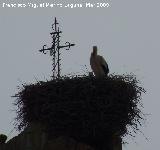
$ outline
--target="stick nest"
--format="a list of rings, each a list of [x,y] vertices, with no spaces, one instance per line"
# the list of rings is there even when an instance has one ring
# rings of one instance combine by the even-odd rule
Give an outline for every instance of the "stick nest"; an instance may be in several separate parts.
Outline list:
[[[133,128],[136,132],[138,129],[138,125],[141,125],[142,113],[140,109],[138,108],[141,104],[141,94],[145,92],[145,91],[142,87],[138,86],[139,82],[134,75],[116,75],[112,74],[105,78],[97,78],[90,76],[85,76],[62,77],[59,79],[54,79],[46,82],[40,81],[35,84],[25,85],[20,89],[19,93],[15,94],[16,99],[15,104],[17,107],[17,116],[16,120],[18,129],[21,130],[28,126],[32,122],[39,122],[43,124],[46,128],[46,132],[51,136],[56,136],[63,135],[69,136],[84,142],[92,143],[103,140],[112,135],[117,134],[123,136],[129,133],[126,127],[129,126]]]

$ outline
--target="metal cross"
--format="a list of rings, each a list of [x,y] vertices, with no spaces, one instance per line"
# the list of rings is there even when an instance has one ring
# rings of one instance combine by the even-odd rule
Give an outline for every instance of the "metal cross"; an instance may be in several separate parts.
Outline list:
[[[52,37],[53,41],[52,42],[52,46],[50,48],[46,48],[46,45],[44,45],[42,49],[38,51],[45,53],[44,54],[48,53],[46,52],[48,51],[50,52],[50,56],[53,56],[52,61],[53,61],[52,66],[53,66],[52,73],[53,71],[53,76],[51,77],[55,78],[60,77],[61,68],[60,59],[61,61],[60,57],[60,53],[61,55],[60,50],[62,48],[66,48],[66,50],[69,50],[71,46],[73,46],[76,44],[71,44],[70,42],[66,42],[65,45],[61,46],[60,43],[60,36],[61,38],[60,34],[63,32],[58,29],[60,28],[56,26],[60,23],[58,23],[56,18],[55,16],[55,21],[53,25],[52,23],[52,26],[53,32],[50,33]]]

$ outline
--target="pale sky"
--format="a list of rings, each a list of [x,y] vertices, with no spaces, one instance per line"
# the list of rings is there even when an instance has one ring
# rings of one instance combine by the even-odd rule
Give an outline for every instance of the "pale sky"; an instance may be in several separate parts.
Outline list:
[[[50,8],[9,8],[8,1],[1,0],[0,5],[0,61],[0,115],[0,133],[6,134],[11,138],[18,133],[14,130],[14,118],[16,115],[14,111],[13,103],[15,99],[10,97],[17,92],[17,86],[19,86],[23,83],[34,83],[38,80],[50,79],[52,66],[52,62],[49,54],[45,55],[38,51],[44,44],[51,45],[51,39],[50,32],[52,31],[51,26],[56,16],[62,31],[63,31],[61,44],[63,44],[67,41],[77,44],[68,51],[62,50],[62,74],[86,74],[85,64],[90,72],[89,59],[93,44],[97,45],[99,50],[99,54],[104,56],[109,65],[110,73],[114,72],[118,74],[129,73],[133,72],[141,82],[141,85],[145,88],[147,92],[143,97],[144,113],[149,114],[146,124],[139,128],[143,133],[138,133],[134,139],[129,136],[125,138],[129,144],[125,145],[123,149],[126,150],[149,150],[159,146],[159,128],[160,124],[159,115],[160,111],[159,107],[160,103],[158,99],[159,97],[159,85],[160,81],[159,77],[160,73],[159,69],[159,58],[160,54],[159,49],[160,29],[160,21],[159,17],[160,11],[159,7],[160,5],[160,0],[120,0],[122,1],[114,0],[97,0],[99,1],[91,0],[76,1],[78,4],[82,3],[84,8],[66,8],[62,7]],[[110,6],[105,8],[96,8],[97,5],[93,8],[85,8],[85,3],[88,2],[96,4],[98,3],[96,2],[109,3]],[[64,3],[76,3],[75,0],[69,0]],[[62,3],[64,7],[63,1],[54,1],[54,3]],[[36,1],[31,0],[30,3],[35,3]],[[53,3],[53,1],[49,0],[47,2]],[[148,141],[144,138],[146,137],[150,140]],[[12,4],[16,2],[17,1],[12,1]],[[40,4],[38,0],[36,4]]]

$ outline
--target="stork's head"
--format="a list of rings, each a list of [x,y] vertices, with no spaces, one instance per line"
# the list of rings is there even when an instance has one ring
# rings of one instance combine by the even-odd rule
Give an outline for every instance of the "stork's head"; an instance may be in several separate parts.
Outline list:
[[[97,55],[97,46],[93,46],[93,55]]]

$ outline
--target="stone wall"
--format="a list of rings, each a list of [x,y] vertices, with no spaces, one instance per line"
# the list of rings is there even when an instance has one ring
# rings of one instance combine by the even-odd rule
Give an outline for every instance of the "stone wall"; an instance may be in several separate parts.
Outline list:
[[[46,138],[45,131],[44,133],[40,126],[41,125],[35,124],[33,124],[28,127],[21,133],[17,136],[16,136],[7,142],[8,143],[2,144],[0,146],[0,150],[42,150],[44,149],[44,145],[46,142]]]
[[[63,136],[57,137],[51,140],[48,140],[46,133],[45,133],[43,128],[42,125],[33,123],[27,127],[24,131],[10,140],[6,143],[4,144],[0,144],[0,150],[95,150],[94,148],[90,146],[83,143],[78,142],[72,138],[70,138]],[[113,136],[112,139],[111,148],[109,149],[105,149],[105,147],[101,150],[122,150],[122,143],[121,138],[117,136]]]
[[[3,144],[0,145],[0,150],[95,150],[88,145],[81,143],[78,142],[71,138],[68,138],[64,136],[58,137],[54,139],[50,140],[47,140],[47,136],[43,130],[43,128],[38,124],[32,124],[23,131],[22,133],[8,141],[7,143]]]

